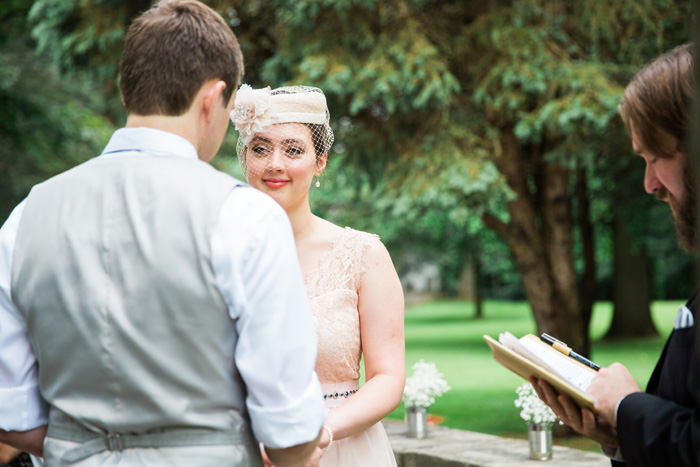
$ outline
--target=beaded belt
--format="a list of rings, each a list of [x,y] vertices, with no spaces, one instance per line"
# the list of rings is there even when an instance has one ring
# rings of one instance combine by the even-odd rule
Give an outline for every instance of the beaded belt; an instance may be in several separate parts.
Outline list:
[[[355,380],[322,384],[323,399],[327,408],[337,407],[343,404],[347,399],[358,391],[359,387],[359,382]]]
[[[340,397],[344,398],[348,398],[351,395],[357,392],[359,390],[349,390],[351,391],[339,392],[331,393],[327,394],[323,394],[323,398],[324,400],[328,398],[338,399]]]

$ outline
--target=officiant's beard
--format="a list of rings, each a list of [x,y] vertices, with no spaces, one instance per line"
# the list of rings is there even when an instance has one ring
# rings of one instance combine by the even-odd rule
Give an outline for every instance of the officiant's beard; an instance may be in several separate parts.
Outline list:
[[[679,244],[684,251],[691,252],[697,252],[700,245],[696,228],[697,206],[697,192],[693,175],[694,172],[689,166],[683,172],[683,179],[684,187],[683,196],[680,201],[668,193],[669,204],[674,217],[676,231]]]

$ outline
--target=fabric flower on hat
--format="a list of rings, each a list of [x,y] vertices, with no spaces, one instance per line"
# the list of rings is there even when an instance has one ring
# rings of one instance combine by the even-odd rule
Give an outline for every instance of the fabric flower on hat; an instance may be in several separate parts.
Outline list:
[[[231,112],[230,117],[236,129],[240,134],[246,144],[247,144],[255,133],[265,131],[268,126],[264,120],[264,114],[270,107],[270,87],[255,90],[249,85],[243,84],[238,91],[234,103],[234,108]]]

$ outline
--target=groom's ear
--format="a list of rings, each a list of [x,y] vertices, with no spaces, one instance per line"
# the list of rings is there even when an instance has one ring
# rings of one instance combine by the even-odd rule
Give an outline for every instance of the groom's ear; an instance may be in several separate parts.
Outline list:
[[[224,100],[223,92],[226,87],[226,83],[221,80],[210,80],[203,85],[200,91],[200,98],[201,112],[206,122],[210,122],[215,116],[218,106],[226,107]]]

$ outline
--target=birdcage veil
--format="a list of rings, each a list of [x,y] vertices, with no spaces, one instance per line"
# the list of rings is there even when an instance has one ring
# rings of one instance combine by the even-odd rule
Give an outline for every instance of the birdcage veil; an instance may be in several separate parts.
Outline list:
[[[334,136],[330,124],[330,117],[324,93],[318,88],[307,86],[294,86],[282,87],[272,90],[269,86],[258,90],[244,83],[237,93],[230,117],[239,135],[236,151],[243,173],[248,177],[254,171],[270,170],[270,163],[277,167],[283,167],[304,162],[314,162],[329,151],[334,141]],[[282,129],[282,124],[299,124]]]

